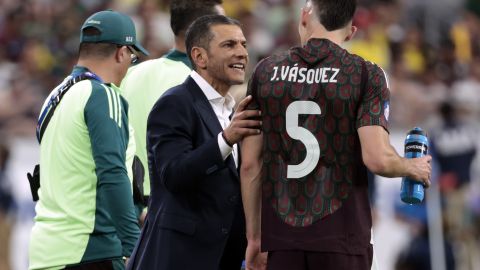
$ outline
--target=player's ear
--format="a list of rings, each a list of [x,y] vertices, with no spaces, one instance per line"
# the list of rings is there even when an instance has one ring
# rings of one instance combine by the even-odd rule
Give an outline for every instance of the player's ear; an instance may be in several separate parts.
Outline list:
[[[351,40],[354,36],[357,31],[357,27],[352,25],[350,28],[348,33],[345,39],[345,42]]]
[[[311,2],[312,1],[307,1],[302,9],[300,21],[301,26],[306,27],[307,23],[311,18],[310,18],[313,13],[313,6]]]

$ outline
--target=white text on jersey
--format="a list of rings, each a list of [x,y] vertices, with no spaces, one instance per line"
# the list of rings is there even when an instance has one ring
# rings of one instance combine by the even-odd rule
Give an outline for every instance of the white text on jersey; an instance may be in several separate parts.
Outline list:
[[[298,68],[298,64],[295,64],[293,67],[289,66],[274,66],[273,69],[274,73],[270,80],[271,81],[284,81],[310,84],[317,83],[337,83],[336,77],[340,70],[341,69],[335,68],[327,67],[311,69],[305,68]]]

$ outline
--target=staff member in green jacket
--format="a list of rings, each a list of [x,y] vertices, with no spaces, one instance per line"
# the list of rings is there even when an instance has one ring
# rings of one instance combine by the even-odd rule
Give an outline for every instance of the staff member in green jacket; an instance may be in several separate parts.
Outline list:
[[[81,27],[79,59],[71,74],[59,86],[54,89],[45,102],[40,115],[37,136],[40,142],[40,179],[39,200],[36,206],[35,224],[32,231],[30,245],[30,269],[124,269],[126,260],[130,255],[139,236],[139,227],[134,211],[131,184],[127,171],[127,153],[133,153],[134,144],[128,141],[131,133],[127,116],[128,104],[120,95],[117,87],[126,73],[130,65],[138,59],[137,53],[149,54],[136,40],[136,31],[132,21],[127,15],[109,10],[92,14]],[[48,120],[46,116],[53,108],[54,112]]]

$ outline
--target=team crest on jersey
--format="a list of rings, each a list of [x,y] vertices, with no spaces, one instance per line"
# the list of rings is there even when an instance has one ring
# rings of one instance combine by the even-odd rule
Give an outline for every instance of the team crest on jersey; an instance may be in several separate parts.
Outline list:
[[[387,101],[385,101],[384,104],[384,115],[386,120],[389,121],[389,112],[390,114],[389,110],[390,110],[389,106],[389,102]]]

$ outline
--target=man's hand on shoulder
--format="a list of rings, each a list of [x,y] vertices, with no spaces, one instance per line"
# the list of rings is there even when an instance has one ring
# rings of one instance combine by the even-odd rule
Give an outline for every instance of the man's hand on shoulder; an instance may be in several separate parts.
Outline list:
[[[260,127],[261,127],[262,122],[254,119],[261,115],[261,113],[259,110],[246,110],[247,106],[252,99],[252,96],[246,96],[240,103],[232,118],[230,125],[224,129],[223,134],[226,143],[232,146],[242,140],[246,136],[259,134],[261,131]]]

